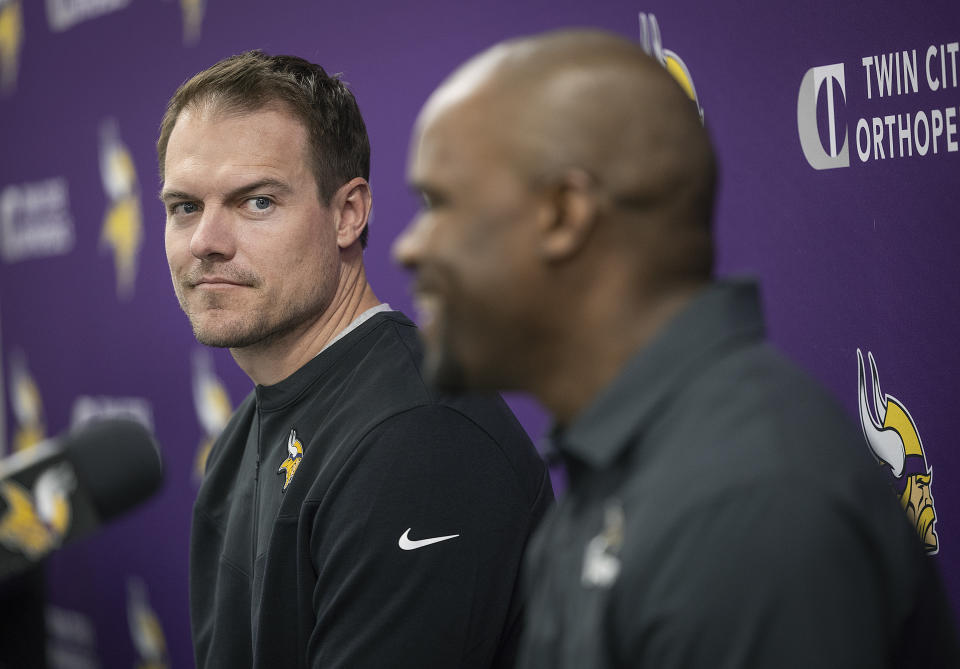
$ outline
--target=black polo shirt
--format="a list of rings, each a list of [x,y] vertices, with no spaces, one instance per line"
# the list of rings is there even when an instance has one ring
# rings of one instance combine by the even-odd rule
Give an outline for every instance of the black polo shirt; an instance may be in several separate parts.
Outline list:
[[[959,666],[954,626],[935,569],[868,453],[859,430],[817,384],[762,342],[763,323],[755,284],[722,283],[706,289],[655,338],[566,430],[556,434],[556,445],[569,469],[570,489],[535,537],[525,570],[532,595],[521,665],[527,668],[572,669],[618,667],[674,668]]]

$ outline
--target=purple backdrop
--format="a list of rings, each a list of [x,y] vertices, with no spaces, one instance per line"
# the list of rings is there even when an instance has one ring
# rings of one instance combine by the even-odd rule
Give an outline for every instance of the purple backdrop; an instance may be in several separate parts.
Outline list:
[[[456,64],[501,38],[563,26],[591,25],[637,38],[639,10],[656,15],[664,47],[687,66],[723,163],[717,227],[721,274],[750,272],[762,277],[772,339],[833,391],[857,419],[857,348],[874,355],[882,388],[908,408],[934,476],[931,489],[938,517],[939,561],[954,602],[960,604],[960,467],[953,399],[960,394],[958,281],[960,186],[958,54],[960,9],[955,0],[929,0],[920,7],[894,2],[726,3],[708,7],[692,0],[601,3],[491,0],[474,6],[431,0],[404,5],[380,0],[351,5],[285,0],[139,0],[0,0],[0,454],[102,415],[130,414],[154,427],[163,448],[168,477],[161,495],[89,539],[61,550],[49,563],[49,625],[52,666],[192,665],[187,616],[187,543],[198,453],[251,386],[226,353],[199,348],[173,296],[165,260],[154,143],[165,103],[180,82],[226,55],[253,48],[301,55],[345,76],[365,113],[372,142],[375,209],[366,264],[379,297],[411,314],[406,276],[389,262],[389,245],[416,210],[403,178],[409,132],[421,102]],[[531,436],[541,437],[548,420],[530,399],[510,398]]]

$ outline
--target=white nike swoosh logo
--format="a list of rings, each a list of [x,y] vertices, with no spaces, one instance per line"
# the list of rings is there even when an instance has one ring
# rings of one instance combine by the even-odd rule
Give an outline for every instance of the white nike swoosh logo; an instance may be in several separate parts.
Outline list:
[[[399,539],[398,544],[402,550],[412,550],[440,542],[455,538],[461,536],[458,534],[435,537],[419,540],[411,540],[408,535],[412,528],[408,528]]]

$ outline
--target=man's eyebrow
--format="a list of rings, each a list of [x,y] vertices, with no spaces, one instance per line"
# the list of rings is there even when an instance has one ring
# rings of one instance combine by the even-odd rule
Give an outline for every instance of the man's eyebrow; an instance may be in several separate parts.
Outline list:
[[[162,202],[167,202],[173,200],[189,200],[193,198],[186,193],[174,190],[163,190],[157,195]]]
[[[269,178],[265,178],[236,188],[226,194],[224,200],[229,202],[238,200],[246,196],[265,189],[269,190],[274,194],[287,194],[293,190],[288,183],[281,180]]]
[[[291,187],[284,181],[269,178],[265,178],[243,185],[228,192],[223,200],[228,201],[234,201],[241,199],[245,196],[267,188],[275,194],[285,194],[291,192]],[[193,200],[198,198],[185,192],[176,190],[163,190],[159,195],[160,201],[167,202],[174,200]]]

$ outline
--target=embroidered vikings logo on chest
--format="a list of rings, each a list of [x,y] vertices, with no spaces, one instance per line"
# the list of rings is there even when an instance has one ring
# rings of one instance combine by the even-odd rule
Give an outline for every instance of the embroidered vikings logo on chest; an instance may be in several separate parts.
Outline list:
[[[301,443],[297,438],[295,429],[291,429],[288,441],[287,448],[288,454],[278,470],[277,474],[285,474],[285,479],[282,492],[285,492],[301,462],[303,453],[303,448]]]

